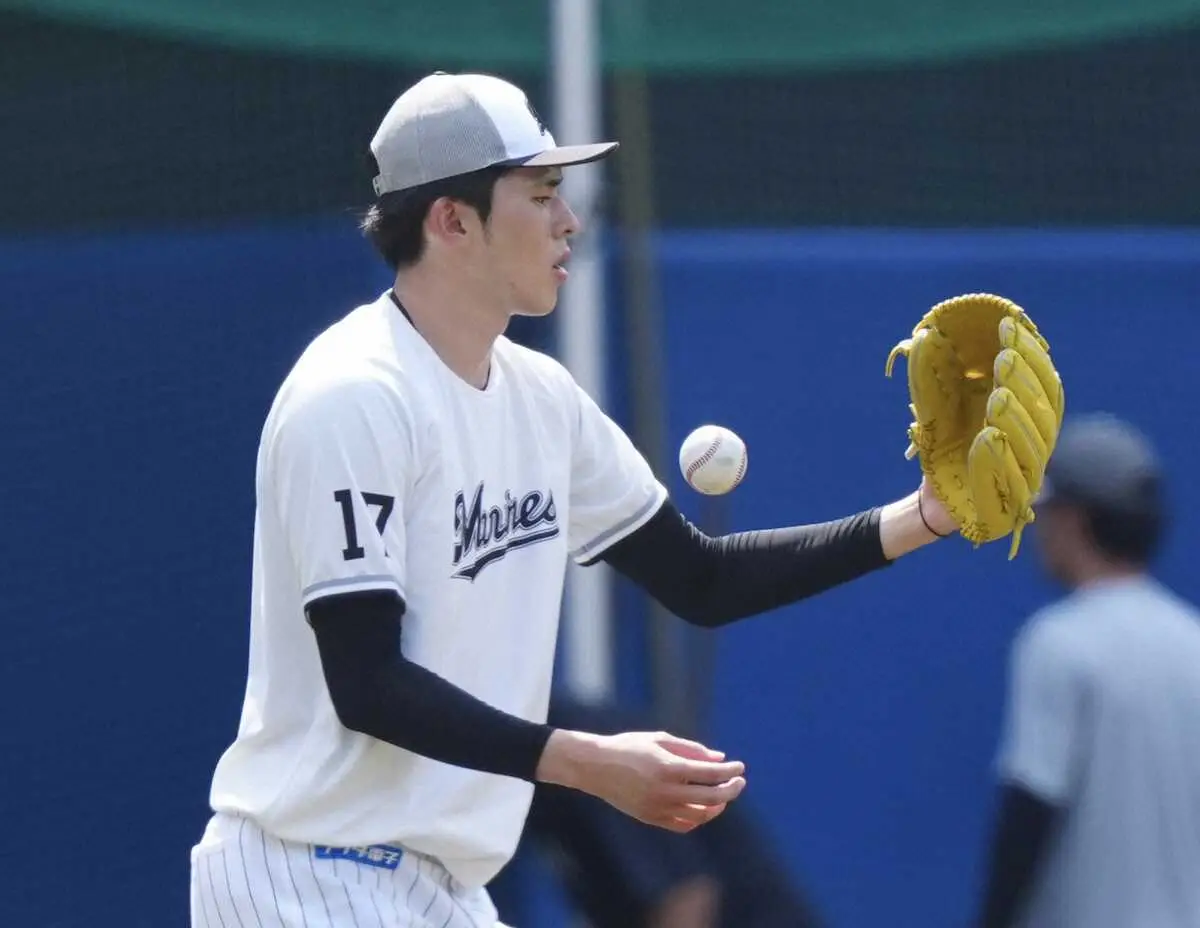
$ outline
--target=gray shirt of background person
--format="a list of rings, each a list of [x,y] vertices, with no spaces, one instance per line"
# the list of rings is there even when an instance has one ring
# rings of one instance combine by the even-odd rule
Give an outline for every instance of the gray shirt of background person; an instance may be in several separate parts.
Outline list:
[[[1073,592],[1069,597],[1033,615],[1013,646],[1008,706],[998,762],[999,775],[1064,810],[1062,822],[1024,912],[1023,928],[1196,928],[1200,923],[1200,613],[1154,581],[1144,577],[1099,583]]]

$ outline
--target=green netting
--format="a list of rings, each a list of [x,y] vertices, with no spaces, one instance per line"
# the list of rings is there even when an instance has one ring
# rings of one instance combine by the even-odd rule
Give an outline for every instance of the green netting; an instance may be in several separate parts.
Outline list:
[[[779,71],[657,72],[648,76],[643,108],[620,90],[622,79],[613,73],[605,83],[603,133],[623,139],[622,152],[606,169],[601,209],[620,223],[620,191],[642,187],[657,224],[674,227],[860,225],[953,226],[1200,223],[1200,118],[1200,27],[1081,45],[901,67]],[[364,207],[371,197],[367,142],[396,94],[428,66],[256,50],[0,11],[0,121],[6,142],[0,149],[0,235],[78,227],[114,229],[344,213]],[[547,67],[497,68],[527,88],[542,114],[553,112]],[[649,175],[631,185],[624,170],[641,153]],[[642,120],[650,131],[644,140],[630,126]]]
[[[1200,0],[812,0],[612,0],[601,3],[604,60],[610,65],[639,67],[651,70],[734,70],[821,67],[936,60],[1134,33],[1200,19]],[[456,0],[450,3],[381,0],[0,0],[0,9],[23,10],[79,22],[139,29],[230,45],[385,61],[453,67],[487,64],[532,67],[547,60],[549,0]]]

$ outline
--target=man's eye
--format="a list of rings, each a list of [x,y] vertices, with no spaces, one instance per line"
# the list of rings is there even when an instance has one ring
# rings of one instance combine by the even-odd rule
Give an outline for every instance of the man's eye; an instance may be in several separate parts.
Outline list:
[[[542,196],[534,198],[535,202],[543,205],[550,202],[555,198],[552,196]]]

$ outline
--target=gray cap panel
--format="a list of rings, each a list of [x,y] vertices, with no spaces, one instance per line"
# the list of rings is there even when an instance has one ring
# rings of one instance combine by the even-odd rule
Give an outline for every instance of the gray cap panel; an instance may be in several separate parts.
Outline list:
[[[387,115],[371,145],[381,172],[374,183],[377,194],[413,187],[476,170],[505,161],[508,154],[503,140],[486,109],[463,88],[454,88],[432,105],[417,101],[399,101]]]

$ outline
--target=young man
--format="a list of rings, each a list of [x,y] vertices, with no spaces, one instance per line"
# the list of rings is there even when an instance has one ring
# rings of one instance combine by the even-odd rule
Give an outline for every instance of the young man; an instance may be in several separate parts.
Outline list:
[[[647,823],[682,832],[715,818],[744,788],[743,766],[702,745],[656,731],[600,736],[545,724],[566,562],[606,560],[687,621],[714,626],[799,600],[883,566],[954,528],[945,512],[926,490],[833,523],[707,538],[682,516],[630,441],[552,358],[518,347],[502,336],[513,315],[547,315],[555,307],[578,221],[558,192],[563,167],[605,157],[617,143],[558,147],[520,89],[494,77],[437,73],[398,97],[372,140],[377,200],[364,222],[365,233],[396,273],[394,286],[317,336],[285,379],[265,423],[259,455],[248,681],[238,736],[218,762],[209,796],[214,814],[192,857],[192,924],[492,926],[497,917],[484,886],[510,858],[520,835],[536,781],[582,790]]]
[[[1000,800],[984,896],[977,921],[980,928],[1128,928],[1194,928],[1200,924],[1200,613],[1150,578],[1148,569],[1161,537],[1164,515],[1159,466],[1146,440],[1125,423],[1107,416],[1088,416],[1065,426],[1048,469],[1035,524],[1044,566],[1072,594],[1031,617],[1013,647],[1005,736],[999,755]]]

